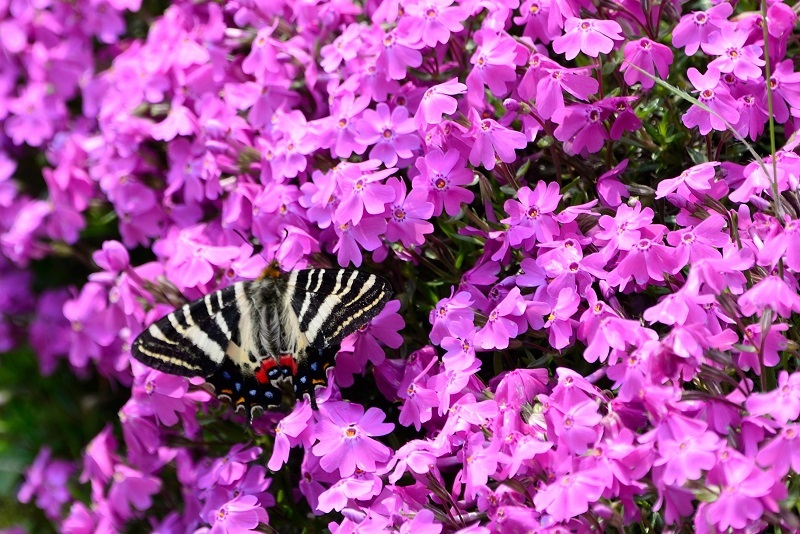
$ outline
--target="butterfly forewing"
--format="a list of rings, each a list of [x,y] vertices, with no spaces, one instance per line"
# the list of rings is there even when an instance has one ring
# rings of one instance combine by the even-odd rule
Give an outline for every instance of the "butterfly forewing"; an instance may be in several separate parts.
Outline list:
[[[240,312],[236,299],[236,284],[203,297],[178,309],[157,321],[145,330],[135,341],[132,348],[133,355],[144,364],[167,373],[190,377],[211,375],[222,365],[231,342],[238,342],[238,328]]]
[[[295,271],[289,274],[286,299],[291,299],[292,307],[297,316],[300,329],[303,333],[312,349],[321,349],[337,343],[376,316],[381,311],[391,295],[389,284],[380,277],[359,271],[343,269],[310,269],[302,271]]]

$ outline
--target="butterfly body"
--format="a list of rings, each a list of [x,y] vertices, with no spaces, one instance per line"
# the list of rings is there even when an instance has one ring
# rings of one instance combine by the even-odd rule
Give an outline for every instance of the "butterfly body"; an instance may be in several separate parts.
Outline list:
[[[330,349],[379,313],[391,295],[388,283],[375,275],[347,269],[309,269],[266,276],[252,282],[239,282],[187,304],[150,325],[133,343],[132,355],[146,365],[167,373],[190,377],[202,376],[213,386],[218,397],[229,400],[252,419],[258,409],[268,409],[279,406],[282,400],[281,388],[287,383],[293,384],[296,397],[308,394],[313,405],[315,388],[326,385],[325,369],[334,363],[335,351]]]

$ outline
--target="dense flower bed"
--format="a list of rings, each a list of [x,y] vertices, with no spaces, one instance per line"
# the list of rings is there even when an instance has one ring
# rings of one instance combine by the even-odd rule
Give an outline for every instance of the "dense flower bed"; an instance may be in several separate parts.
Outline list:
[[[43,374],[68,373],[107,384],[125,403],[79,458],[58,456],[59,441],[44,442],[18,493],[19,501],[35,503],[61,532],[244,532],[259,528],[405,533],[582,532],[637,528],[641,531],[751,532],[771,528],[796,529],[800,375],[797,370],[800,254],[800,156],[793,136],[800,106],[796,13],[784,2],[683,5],[680,1],[586,0],[178,1],[164,6],[133,0],[6,0],[0,8],[0,349],[9,352],[28,342]],[[313,265],[356,266],[390,280],[396,296],[370,324],[345,340],[317,412],[305,400],[266,414],[243,432],[240,417],[192,381],[148,369],[130,358],[130,343],[145,326],[187,300],[257,275],[272,261],[286,271]],[[75,278],[53,276],[54,259],[93,271]],[[694,101],[657,82],[657,77],[694,96]]]

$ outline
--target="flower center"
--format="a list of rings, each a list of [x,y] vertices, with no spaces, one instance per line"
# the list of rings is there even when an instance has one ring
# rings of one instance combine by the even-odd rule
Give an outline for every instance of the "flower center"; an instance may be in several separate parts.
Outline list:
[[[535,15],[539,12],[541,8],[539,4],[534,2],[530,6],[529,11],[530,13]]]
[[[348,122],[349,121],[345,118],[340,118],[338,124],[340,128],[344,128],[347,126]]]
[[[443,178],[439,177],[434,180],[434,185],[438,190],[442,190],[446,189],[447,185],[447,181]]]
[[[405,219],[406,215],[404,211],[401,207],[396,207],[393,213],[394,218],[399,221],[403,221]]]
[[[728,56],[732,59],[736,59],[740,56],[740,52],[739,49],[735,48],[731,48],[726,51],[726,52]]]
[[[711,89],[704,89],[700,94],[702,100],[709,100],[713,99],[715,92]]]
[[[357,434],[357,430],[351,426],[352,427],[348,427],[345,431],[345,436],[349,438],[354,438]]]
[[[651,245],[651,241],[648,239],[641,239],[637,245],[637,247],[641,250],[647,250],[649,249]]]
[[[695,13],[694,19],[696,24],[698,24],[702,25],[706,24],[708,19],[706,14],[702,12],[698,13]]]
[[[582,31],[586,31],[590,30],[592,26],[590,22],[586,21],[582,21],[579,27]]]
[[[393,135],[393,130],[386,128],[383,132],[383,137],[386,139],[391,139]]]

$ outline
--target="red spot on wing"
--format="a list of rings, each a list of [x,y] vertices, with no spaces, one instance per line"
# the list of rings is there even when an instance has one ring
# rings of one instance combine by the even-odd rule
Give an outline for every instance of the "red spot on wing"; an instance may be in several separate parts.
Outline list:
[[[286,355],[281,355],[279,359],[279,365],[285,368],[289,368],[293,377],[297,374],[297,366],[295,358],[290,354]]]
[[[255,377],[258,382],[262,384],[269,382],[268,371],[275,367],[279,364],[272,358],[267,358],[262,361],[261,367],[255,372]]]

